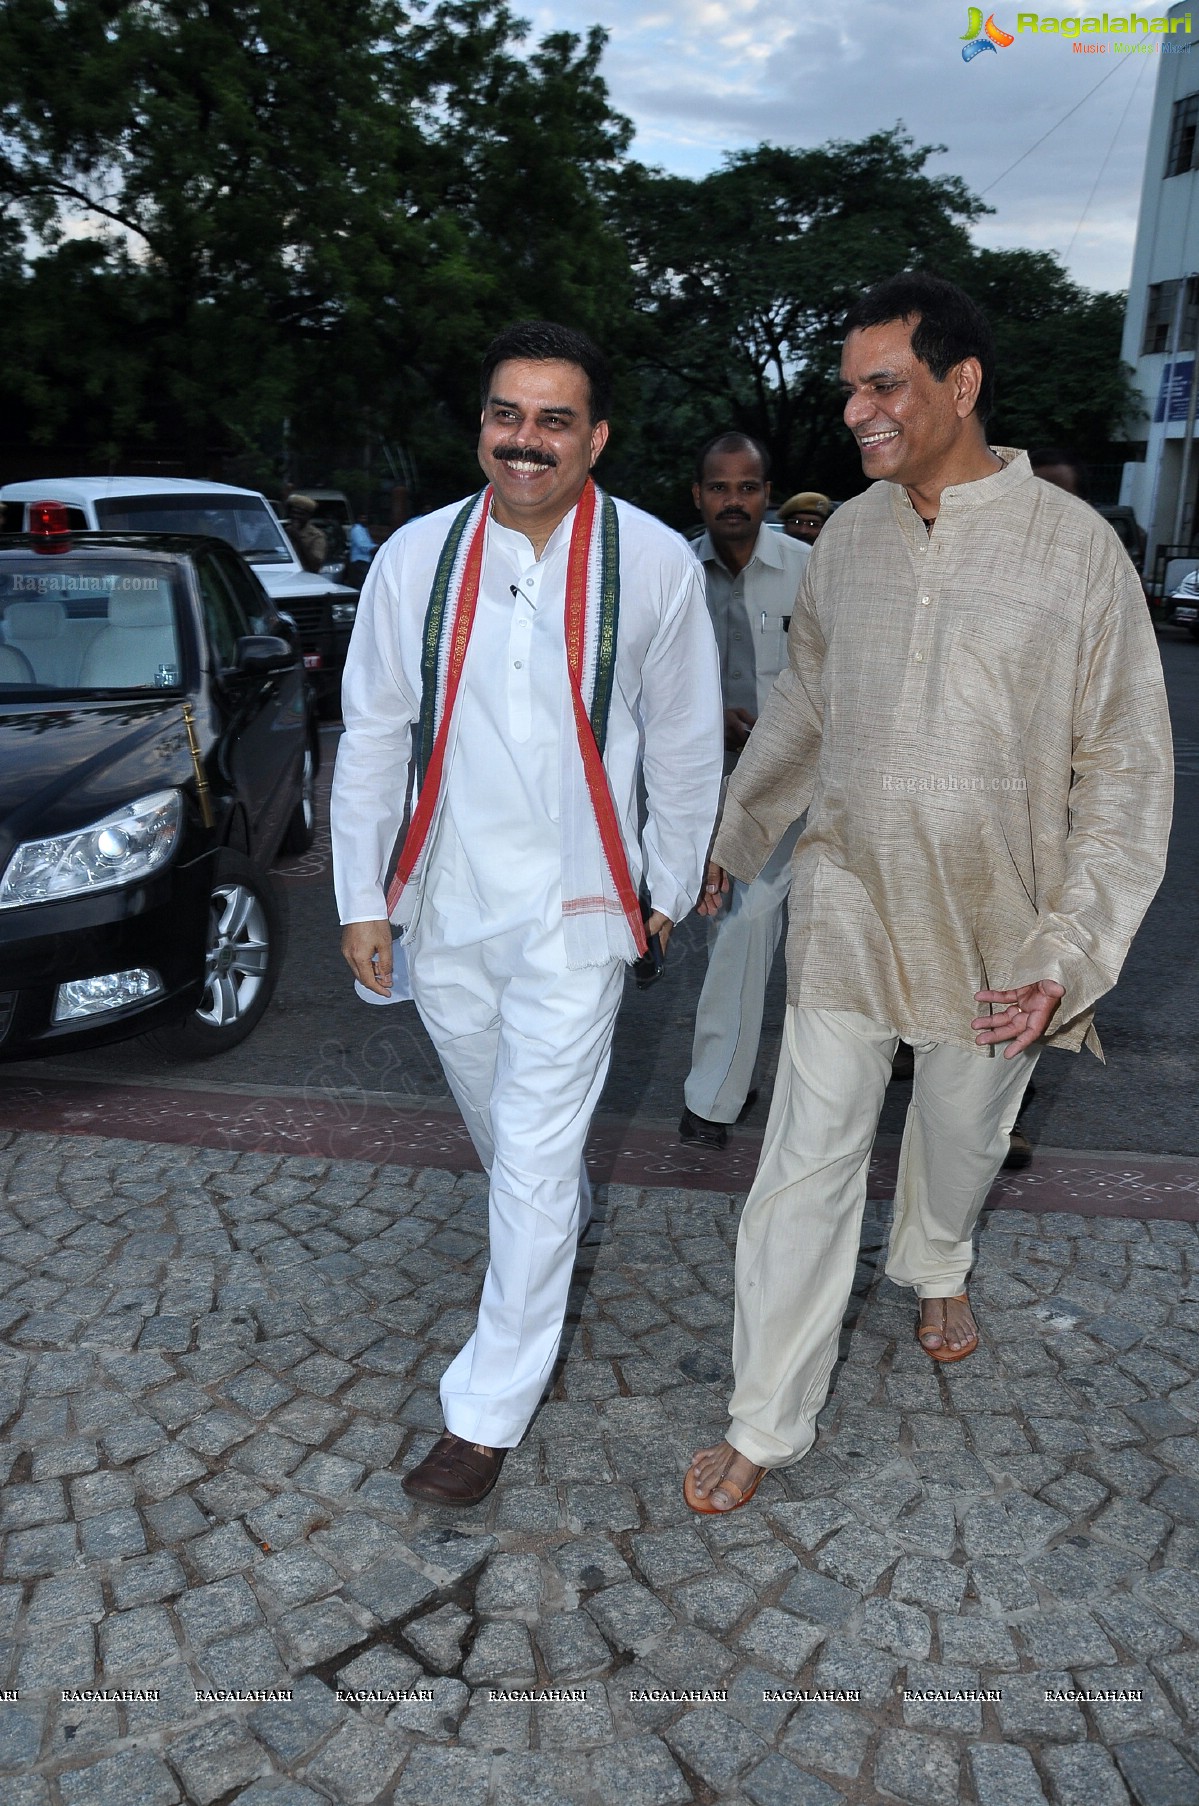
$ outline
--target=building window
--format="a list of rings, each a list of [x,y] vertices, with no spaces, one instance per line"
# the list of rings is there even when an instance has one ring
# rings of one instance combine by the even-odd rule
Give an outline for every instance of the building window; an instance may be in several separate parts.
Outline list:
[[[1150,285],[1141,355],[1166,352],[1170,348],[1176,304],[1182,278]],[[1186,281],[1186,294],[1182,314],[1178,344],[1181,349],[1189,350],[1196,346],[1199,329],[1199,280],[1191,276]]]
[[[1175,102],[1172,114],[1170,140],[1165,175],[1170,177],[1189,172],[1195,165],[1196,140],[1199,129],[1199,91]]]

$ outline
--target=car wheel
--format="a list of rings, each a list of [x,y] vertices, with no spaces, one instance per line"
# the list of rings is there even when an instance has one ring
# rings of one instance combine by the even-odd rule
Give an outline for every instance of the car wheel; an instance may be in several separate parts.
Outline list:
[[[204,992],[196,1009],[184,1020],[158,1030],[146,1037],[157,1050],[171,1060],[194,1060],[212,1057],[234,1048],[252,1032],[267,1008],[279,977],[286,944],[286,919],[281,895],[273,879],[242,855],[226,850],[220,857],[209,901]]]
[[[301,795],[285,829],[280,848],[281,853],[289,857],[308,852],[314,843],[316,824],[316,773],[317,761],[314,747],[310,739],[305,745],[301,781]]]

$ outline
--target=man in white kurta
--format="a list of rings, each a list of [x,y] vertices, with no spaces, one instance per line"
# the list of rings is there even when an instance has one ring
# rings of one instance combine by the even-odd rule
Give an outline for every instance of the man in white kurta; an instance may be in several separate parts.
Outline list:
[[[706,527],[695,548],[705,574],[707,604],[717,640],[725,715],[725,770],[731,773],[778,675],[787,664],[787,631],[810,548],[765,525],[770,489],[765,448],[741,433],[727,432],[708,442],[699,455],[692,494]],[[802,824],[798,822],[784,835],[756,879],[733,884],[727,908],[709,924],[708,965],[696,1012],[691,1066],[684,1085],[684,1108],[679,1127],[681,1139],[724,1148],[729,1130],[748,1102],[760,1039],[767,985],[782,929],[790,883],[790,861]]]
[[[425,623],[444,545],[462,505],[418,519],[393,537],[373,565],[362,598],[342,686],[344,724],[331,801],[335,875],[345,954],[364,993],[406,994],[403,971],[489,1176],[490,1258],[475,1332],[444,1374],[441,1395],[447,1433],[404,1482],[417,1498],[472,1505],[494,1485],[505,1450],[519,1441],[550,1380],[559,1343],[578,1232],[589,1211],[583,1144],[605,1078],[625,965],[638,951],[627,917],[617,908],[576,733],[564,640],[567,580],[577,509],[606,436],[603,362],[586,339],[536,321],[502,334],[485,361],[480,462],[493,487],[477,520],[482,549],[477,603],[456,697],[447,714],[443,767],[424,848],[390,913],[386,899],[393,847],[402,822],[408,766],[431,673]],[[718,663],[697,563],[687,545],[648,516],[618,501],[619,597],[602,764],[631,884],[649,893],[649,931],[663,937],[698,898],[718,799],[722,741]],[[638,833],[638,770],[643,771],[648,817]],[[389,912],[405,929],[394,968]]]

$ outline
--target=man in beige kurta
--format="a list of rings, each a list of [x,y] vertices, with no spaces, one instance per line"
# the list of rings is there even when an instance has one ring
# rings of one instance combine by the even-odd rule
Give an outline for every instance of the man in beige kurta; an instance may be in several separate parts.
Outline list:
[[[1099,1052],[1092,1008],[1113,983],[1163,870],[1172,799],[1170,734],[1160,662],[1139,582],[1115,534],[1090,507],[1033,476],[1025,453],[988,446],[983,430],[994,356],[985,320],[953,285],[920,276],[895,278],[856,304],[842,364],[846,419],[874,485],[838,510],[814,547],[790,623],[789,656],[729,786],[703,907],[715,908],[725,873],[752,880],[790,825],[809,810],[793,863],[787,1022],[761,1164],[745,1208],[738,1239],[732,1420],[726,1441],[696,1456],[684,1490],[696,1511],[735,1510],[768,1468],[797,1460],[812,1445],[856,1265],[869,1155],[897,1040],[913,1044],[916,1076],[903,1144],[886,1273],[921,1298],[920,1343],[936,1361],[960,1359],[978,1344],[965,1293],[975,1221],[1008,1146],[1008,1134],[1042,1044]]]

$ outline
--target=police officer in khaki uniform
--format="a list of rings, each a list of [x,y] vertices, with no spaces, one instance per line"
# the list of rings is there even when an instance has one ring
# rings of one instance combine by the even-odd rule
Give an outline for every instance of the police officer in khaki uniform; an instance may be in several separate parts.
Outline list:
[[[694,547],[705,571],[707,600],[720,652],[726,740],[726,774],[733,769],[777,675],[787,661],[786,637],[791,611],[810,549],[764,523],[770,496],[769,456],[762,444],[738,432],[725,432],[710,440],[700,451],[692,493],[706,530]],[[724,1148],[728,1127],[740,1116],[749,1096],[761,1030],[766,986],[783,925],[793,847],[803,824],[799,822],[782,840],[762,872],[750,883],[733,883],[729,902],[711,927],[708,967],[697,1010],[691,1068],[684,1086],[685,1105],[679,1127],[681,1139]]]

